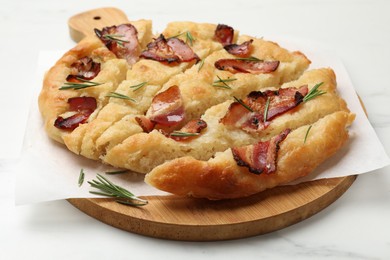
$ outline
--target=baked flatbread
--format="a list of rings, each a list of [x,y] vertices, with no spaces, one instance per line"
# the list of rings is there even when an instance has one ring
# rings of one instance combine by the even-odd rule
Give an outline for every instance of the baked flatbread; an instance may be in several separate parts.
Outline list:
[[[250,195],[306,175],[337,151],[348,139],[347,127],[352,123],[354,116],[337,93],[335,75],[331,68],[307,70],[311,61],[300,51],[289,51],[275,43],[264,39],[241,35],[230,26],[188,22],[171,22],[162,33],[152,34],[152,21],[140,20],[124,24],[95,29],[96,37],[87,37],[62,57],[46,74],[39,100],[39,105],[48,135],[76,154],[114,166],[146,174],[146,182],[160,189],[176,194],[213,199],[237,198]]]

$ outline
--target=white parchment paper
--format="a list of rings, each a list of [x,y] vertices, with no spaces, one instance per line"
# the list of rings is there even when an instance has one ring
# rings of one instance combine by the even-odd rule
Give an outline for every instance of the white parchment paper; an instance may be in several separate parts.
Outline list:
[[[27,125],[22,155],[15,167],[17,172],[16,183],[16,204],[24,204],[70,198],[80,198],[97,197],[89,193],[91,189],[87,181],[96,178],[96,173],[117,170],[97,162],[78,156],[67,150],[64,146],[49,139],[44,131],[43,124],[38,108],[37,98],[40,91],[44,74],[61,56],[65,51],[42,51],[39,56],[36,81],[34,85],[35,89]],[[350,140],[338,153],[316,169],[313,173],[299,181],[308,181],[321,178],[339,177],[366,173],[383,167],[390,164],[390,159],[386,154],[374,130],[367,119],[345,68],[340,60],[330,53],[312,49],[314,45],[307,42],[303,43],[293,44],[290,39],[288,43],[282,39],[276,39],[280,45],[291,50],[300,50],[313,62],[310,68],[331,67],[336,73],[339,93],[346,100],[351,111],[356,113],[356,119],[350,129]],[[105,176],[117,184],[127,188],[136,195],[164,195],[167,194],[143,183],[143,175],[132,173]],[[85,180],[82,186],[78,186],[79,173],[82,168],[85,173]]]

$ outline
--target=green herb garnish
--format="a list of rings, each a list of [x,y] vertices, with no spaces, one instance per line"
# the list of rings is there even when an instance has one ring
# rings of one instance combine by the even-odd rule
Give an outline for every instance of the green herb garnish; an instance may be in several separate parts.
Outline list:
[[[175,38],[179,37],[183,35],[185,35],[186,39],[185,43],[186,41],[186,43],[189,42],[190,46],[193,46],[193,41],[194,43],[195,39],[192,35],[190,31],[185,31],[187,32],[183,32],[178,34],[171,37],[169,38]]]
[[[117,171],[110,171],[104,173],[106,174],[111,175],[122,174],[130,172],[127,170],[119,170]]]
[[[125,35],[113,34],[107,34],[103,35],[103,37],[109,40],[115,41],[116,42],[120,45],[123,46],[123,43],[130,43],[128,42],[130,41],[119,39],[125,37]]]
[[[312,127],[312,125],[310,125],[307,130],[304,138],[304,142],[303,143],[305,144],[309,133]]]
[[[79,177],[78,181],[78,185],[79,187],[82,186],[82,185],[84,181],[85,174],[83,168],[82,170],[81,168]]]
[[[234,99],[245,108],[251,112],[255,112],[253,110],[240,99],[234,96],[233,97]]]
[[[267,97],[267,100],[265,106],[264,115],[263,122],[266,122],[267,120],[268,113],[270,101],[270,97]]]
[[[232,78],[222,79],[218,76],[216,77],[219,79],[213,82],[212,86],[217,87],[229,89],[231,89],[231,88],[227,83],[227,82],[231,82],[237,80],[236,78]],[[221,83],[223,84],[220,84]]]
[[[322,95],[326,93],[325,91],[319,90],[317,89],[324,83],[322,82],[317,84],[316,84],[303,99],[303,102],[306,102],[318,96]]]
[[[170,135],[170,136],[177,137],[188,137],[197,136],[200,134],[198,133],[193,133],[185,132],[177,131],[173,131]]]
[[[236,60],[247,61],[264,61],[253,56],[250,57],[242,58],[236,58]]]
[[[126,95],[120,93],[114,92],[111,92],[105,96],[107,97],[116,98],[120,99],[129,100],[133,102],[136,102],[136,100]]]
[[[199,62],[198,71],[199,72],[201,70],[204,64],[204,59],[203,59]]]
[[[90,81],[77,77],[77,81],[78,80],[82,82],[65,82],[63,86],[58,89],[61,90],[65,90],[72,89],[77,90],[86,88],[91,87],[98,86],[104,83],[99,83]]]
[[[131,89],[132,87],[133,91],[136,91],[146,85],[148,82],[143,82],[141,83],[140,83],[136,85],[130,86]]]
[[[90,191],[91,194],[99,195],[117,198],[116,202],[123,204],[134,206],[143,206],[149,203],[148,202],[148,201],[137,197],[133,194],[124,188],[120,186],[114,184],[103,176],[99,174],[96,175],[97,180],[88,181],[88,182],[91,186],[92,187],[97,189],[101,191]]]

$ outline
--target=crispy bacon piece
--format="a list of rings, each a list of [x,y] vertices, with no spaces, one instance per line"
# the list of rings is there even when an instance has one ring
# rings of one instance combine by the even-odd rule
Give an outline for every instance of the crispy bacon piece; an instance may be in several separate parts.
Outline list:
[[[86,113],[93,113],[93,112],[97,107],[97,103],[95,98],[91,97],[74,97],[68,99],[69,109],[71,111],[76,111]]]
[[[214,39],[219,42],[224,46],[232,44],[234,36],[234,29],[231,27],[227,25],[222,24],[218,24],[215,31],[214,35]]]
[[[172,126],[180,124],[184,119],[184,108],[179,87],[175,85],[162,92],[158,94],[153,98],[151,106],[151,113],[149,119],[153,122],[160,125],[167,126]]]
[[[259,142],[255,144],[241,147],[232,148],[233,157],[239,166],[249,167],[248,168],[250,172],[255,174],[259,174],[263,173],[268,174],[274,173],[276,170],[276,166],[277,156],[279,148],[280,143],[285,139],[290,132],[290,128],[283,131],[283,132],[267,141],[263,142]]]
[[[298,88],[284,88],[276,91],[268,90],[263,92],[257,91],[252,92],[242,101],[250,110],[246,108],[238,102],[233,102],[230,106],[228,111],[224,117],[219,121],[224,124],[237,127],[249,132],[264,130],[269,125],[269,121],[282,114],[296,107],[302,102],[305,95],[307,95],[308,91],[307,84]],[[267,105],[267,100],[269,100],[267,112],[266,114],[265,112]],[[266,115],[265,121],[264,119],[264,115]]]
[[[65,118],[60,116],[54,121],[54,126],[60,129],[67,130],[72,130],[79,126],[79,124],[85,123],[97,107],[97,103],[95,98],[91,97],[74,97],[68,99],[69,111],[73,111],[78,112],[69,117]]]
[[[238,72],[245,73],[259,74],[264,73],[270,73],[274,71],[278,68],[280,62],[278,61],[254,61],[250,60],[230,59],[221,59],[217,61],[214,64],[217,69],[229,71],[233,73],[240,73]]]
[[[252,39],[248,41],[246,41],[244,42],[238,45],[239,44],[233,44],[225,45],[224,48],[227,52],[233,55],[241,57],[247,57],[251,51],[251,49],[250,47],[253,41]]]
[[[101,67],[100,63],[94,62],[91,57],[86,56],[82,58],[71,64],[70,69],[70,73],[66,79],[69,82],[80,82],[79,78],[86,80],[90,80],[96,77],[100,71]]]
[[[198,134],[204,129],[207,127],[207,123],[204,120],[200,119],[194,119],[190,121],[179,130],[179,131],[171,133],[170,136],[173,139],[177,141],[181,141],[191,139],[197,136],[195,135],[190,135],[193,134]]]
[[[120,24],[122,25],[106,27],[101,30],[94,29],[95,33],[110,51],[112,51],[118,58],[122,58],[126,60],[130,65],[134,64],[138,60],[139,52],[139,44],[137,35],[138,35],[137,29],[131,24]]]
[[[135,117],[135,119],[140,126],[143,130],[143,131],[147,133],[151,132],[154,128],[156,124],[152,121],[146,117],[145,116],[141,116],[139,117]]]
[[[180,39],[174,37],[167,40],[162,34],[156,39],[147,45],[147,49],[141,53],[141,57],[148,59],[152,59],[161,62],[166,62],[170,63],[175,62],[189,62],[194,60],[199,61],[200,59],[186,43]]]
[[[85,123],[89,117],[90,116],[82,113],[77,113],[72,116],[65,118],[65,119],[62,117],[61,116],[56,119],[54,125],[56,127],[63,130],[72,130],[79,126],[79,124]]]

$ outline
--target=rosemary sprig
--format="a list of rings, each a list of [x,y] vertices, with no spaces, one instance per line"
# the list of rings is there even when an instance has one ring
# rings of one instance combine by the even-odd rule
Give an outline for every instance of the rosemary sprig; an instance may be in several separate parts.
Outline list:
[[[253,110],[240,99],[234,96],[233,97],[234,99],[245,108],[251,112],[255,112]]]
[[[195,39],[190,32],[191,31],[187,31],[186,34],[186,44],[188,40],[190,42],[190,46],[193,46],[193,41],[194,43]]]
[[[127,170],[119,170],[117,171],[110,171],[104,173],[106,174],[111,175],[122,174],[130,172]]]
[[[111,92],[105,96],[108,97],[116,98],[120,99],[129,100],[133,102],[136,102],[136,100],[126,95],[120,93],[114,92]]]
[[[222,79],[217,75],[218,80],[217,80],[213,82],[212,86],[217,87],[229,89],[231,89],[231,88],[227,83],[227,82],[231,82],[237,80],[236,78],[232,78]],[[220,84],[221,82],[222,84],[222,85]]]
[[[81,168],[79,177],[78,181],[78,185],[79,187],[82,186],[83,182],[84,182],[85,174],[83,168],[82,170]]]
[[[243,58],[236,58],[236,60],[247,61],[262,61],[262,60],[257,58],[253,56],[249,57]]]
[[[137,197],[133,194],[124,188],[120,186],[114,184],[103,176],[99,174],[96,175],[97,180],[88,181],[88,182],[91,186],[92,187],[97,189],[101,191],[90,191],[91,194],[93,194],[111,197],[118,198],[117,202],[123,204],[134,206],[143,206],[149,203],[148,202],[148,201]]]
[[[136,91],[146,85],[148,82],[143,82],[141,83],[140,83],[136,85],[130,86],[131,89],[132,87],[133,91]]]
[[[266,122],[267,120],[268,113],[270,101],[270,97],[267,97],[267,100],[265,106],[264,115],[263,122]]]
[[[312,127],[312,125],[310,125],[307,130],[304,138],[304,142],[303,143],[305,144],[309,133]]]
[[[317,84],[316,84],[303,99],[303,102],[306,102],[318,96],[322,95],[326,93],[326,91],[318,90],[318,88],[324,83],[322,82]]]
[[[170,135],[170,136],[177,137],[186,137],[197,136],[200,134],[198,133],[193,133],[185,132],[177,131],[173,131]]]
[[[123,43],[129,43],[129,41],[120,39],[120,38],[125,37],[125,35],[113,34],[105,34],[103,37],[109,40],[115,41],[116,42],[120,45],[123,46]]]
[[[204,59],[203,59],[199,62],[198,71],[199,72],[201,70],[204,64]]]
[[[77,90],[86,88],[91,87],[97,86],[102,84],[104,83],[99,83],[90,81],[77,77],[78,80],[82,82],[65,82],[63,86],[58,89],[61,90],[65,90],[72,89]]]
[[[179,37],[183,35],[185,35],[186,39],[185,43],[186,41],[186,43],[189,42],[191,47],[192,45],[193,47],[193,41],[194,43],[195,39],[192,35],[190,31],[187,31],[180,33],[169,38],[175,38]]]

